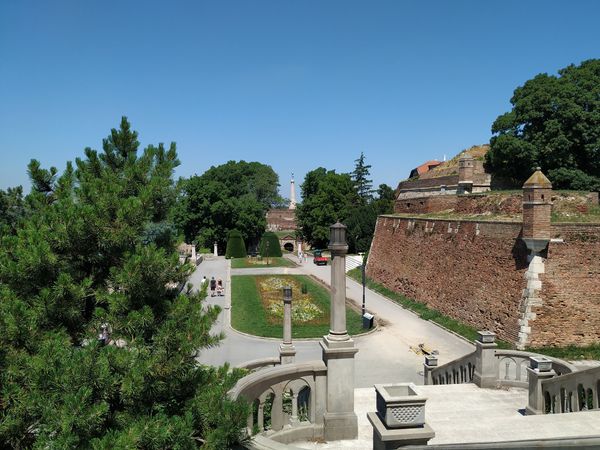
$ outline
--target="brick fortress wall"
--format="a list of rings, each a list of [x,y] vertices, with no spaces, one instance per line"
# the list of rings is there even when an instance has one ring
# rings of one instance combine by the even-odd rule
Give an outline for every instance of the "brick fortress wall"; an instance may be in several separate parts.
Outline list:
[[[267,226],[268,230],[272,231],[283,230],[293,230],[297,229],[297,226],[295,214],[295,209],[272,209],[267,212],[266,216]]]
[[[536,319],[531,323],[533,332],[530,346],[554,345],[563,346],[572,344],[577,345],[587,345],[600,342],[600,224],[553,224],[551,228],[552,236],[564,242],[550,242],[548,250],[548,257],[545,261],[545,273],[540,276],[542,283],[541,299],[543,305],[536,308]]]
[[[515,343],[518,337],[520,312],[523,290],[526,286],[524,274],[528,267],[527,250],[520,238],[523,226],[518,222],[504,222],[407,218],[381,216],[378,220],[368,262],[367,272],[370,277],[389,288],[422,302],[439,311],[479,329],[491,329],[502,339]],[[543,303],[533,309],[536,317],[528,323],[531,327],[530,346],[583,345],[600,341],[600,229],[600,225],[553,224],[551,230],[553,238],[563,239],[563,242],[550,242],[545,263],[545,273],[541,275],[542,287],[540,295]]]

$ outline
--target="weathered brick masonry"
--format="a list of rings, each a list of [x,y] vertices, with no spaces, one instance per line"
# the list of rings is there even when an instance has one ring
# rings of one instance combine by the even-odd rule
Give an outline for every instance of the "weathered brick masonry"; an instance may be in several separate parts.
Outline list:
[[[545,274],[541,274],[542,288],[541,295],[543,305],[535,309],[537,317],[531,324],[533,333],[530,345],[539,346],[551,344],[561,346],[572,344],[579,345],[586,345],[600,342],[600,224],[553,224],[552,229],[552,237],[563,239],[562,243],[553,241],[549,244],[548,257],[545,262]]]
[[[527,269],[527,249],[521,240],[522,224],[514,222],[488,222],[441,220],[381,216],[378,220],[367,267],[368,275],[389,288],[421,301],[447,315],[480,329],[494,330],[502,340],[517,342],[522,294],[526,284],[524,274]],[[582,345],[600,341],[600,225],[552,225],[552,237],[564,239],[562,243],[553,241],[549,245],[541,291],[542,305],[535,307],[536,318],[531,321],[530,345],[536,346],[577,344]]]

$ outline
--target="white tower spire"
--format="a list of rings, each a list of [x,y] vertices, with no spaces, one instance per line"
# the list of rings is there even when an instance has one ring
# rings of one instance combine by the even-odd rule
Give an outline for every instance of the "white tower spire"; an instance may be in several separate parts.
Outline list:
[[[292,171],[292,175],[290,185],[290,200],[289,209],[292,210],[296,209],[296,205],[295,186],[294,175]]]

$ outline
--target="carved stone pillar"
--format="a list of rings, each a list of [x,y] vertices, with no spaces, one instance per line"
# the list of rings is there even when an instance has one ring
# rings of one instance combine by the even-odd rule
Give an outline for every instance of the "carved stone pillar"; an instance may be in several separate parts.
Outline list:
[[[323,360],[328,367],[326,409],[324,416],[324,436],[326,440],[356,439],[358,432],[357,417],[354,411],[354,356],[358,350],[354,346],[354,342],[347,333],[346,326],[346,309],[345,305],[346,293],[345,258],[348,248],[346,241],[346,227],[338,222],[330,227],[331,275],[331,292],[330,333],[322,339]]]

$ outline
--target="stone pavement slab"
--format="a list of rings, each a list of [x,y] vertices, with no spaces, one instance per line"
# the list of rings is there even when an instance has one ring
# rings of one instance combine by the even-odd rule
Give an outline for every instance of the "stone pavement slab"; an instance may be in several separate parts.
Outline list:
[[[426,410],[426,421],[437,434],[428,444],[457,444],[559,438],[575,438],[591,436],[600,436],[600,411],[586,411],[578,413],[524,416],[519,412],[527,404],[527,390],[518,388],[498,389],[481,389],[472,383],[452,385],[416,386],[417,393],[427,397]],[[297,442],[292,445],[307,449],[340,450],[344,449],[363,450],[372,447],[372,428],[366,418],[366,413],[376,411],[375,388],[355,389],[355,410],[358,416],[359,436],[357,440],[338,441],[329,443]]]

